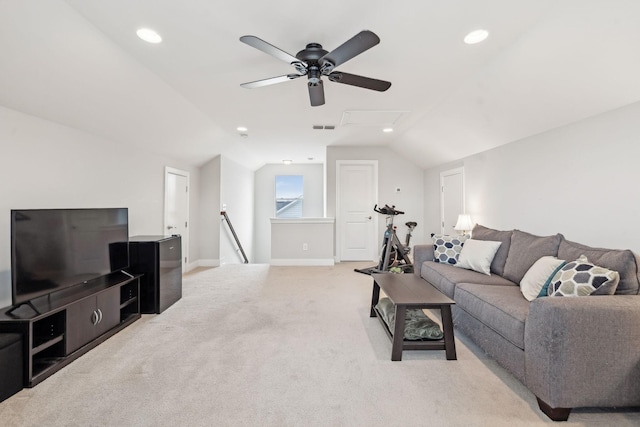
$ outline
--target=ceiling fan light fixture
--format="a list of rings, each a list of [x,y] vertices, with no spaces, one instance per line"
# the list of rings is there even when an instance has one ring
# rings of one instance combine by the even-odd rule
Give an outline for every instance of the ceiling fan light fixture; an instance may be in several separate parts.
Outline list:
[[[489,33],[487,30],[483,29],[478,29],[468,33],[464,38],[464,42],[467,44],[475,44],[479,43],[483,41],[488,37]]]
[[[147,28],[141,28],[136,31],[137,36],[141,39],[149,43],[156,44],[161,43],[162,41],[162,37],[155,31],[151,29]]]

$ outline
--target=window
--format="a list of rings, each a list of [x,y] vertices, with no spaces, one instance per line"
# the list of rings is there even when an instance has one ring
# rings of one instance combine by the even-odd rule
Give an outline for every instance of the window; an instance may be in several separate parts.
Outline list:
[[[303,175],[278,175],[275,179],[275,204],[276,218],[302,218],[303,193]]]

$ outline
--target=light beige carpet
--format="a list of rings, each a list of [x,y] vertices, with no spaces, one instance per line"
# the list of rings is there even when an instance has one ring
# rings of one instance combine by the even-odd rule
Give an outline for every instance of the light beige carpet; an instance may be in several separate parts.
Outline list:
[[[447,361],[443,351],[404,351],[402,362],[390,362],[391,343],[376,319],[368,318],[372,279],[352,270],[365,264],[344,263],[331,267],[270,267],[266,265],[234,265],[200,271],[184,276],[183,299],[160,315],[147,315],[34,388],[24,390],[0,404],[0,426],[464,426],[533,426],[554,424],[540,412],[532,394],[459,333],[456,337],[458,361]],[[573,411],[566,426],[640,426],[640,412],[583,409]]]

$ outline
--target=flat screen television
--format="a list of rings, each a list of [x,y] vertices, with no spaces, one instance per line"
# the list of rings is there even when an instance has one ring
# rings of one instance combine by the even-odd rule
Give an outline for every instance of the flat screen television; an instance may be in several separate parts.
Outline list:
[[[128,267],[129,260],[128,249],[128,208],[101,208],[99,209],[36,209],[11,211],[11,254],[12,300],[13,305],[19,305],[41,296],[53,293],[66,288],[85,283],[91,280]]]

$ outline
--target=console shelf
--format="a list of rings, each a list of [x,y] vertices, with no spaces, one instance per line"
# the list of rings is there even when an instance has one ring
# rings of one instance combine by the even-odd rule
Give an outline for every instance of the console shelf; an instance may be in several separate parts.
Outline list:
[[[54,337],[54,338],[44,342],[44,343],[37,345],[32,349],[32,354],[35,355],[58,343],[63,341],[64,337],[64,335],[60,335],[56,337]]]
[[[24,371],[23,375],[25,387],[34,386],[135,321],[140,318],[140,275],[134,277],[118,272],[58,293],[32,300],[30,306],[26,305],[15,308],[9,307],[0,310],[0,332],[17,332],[23,334]]]

